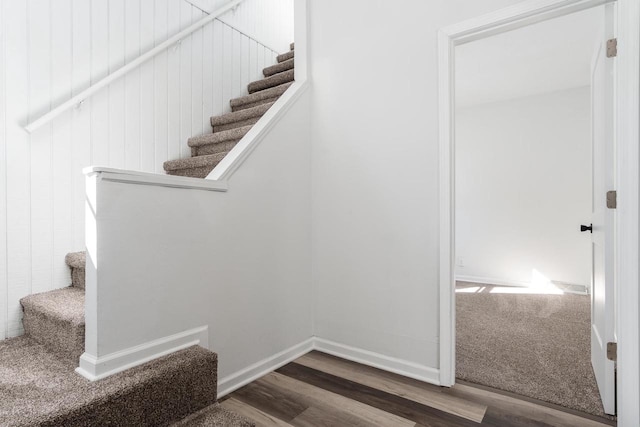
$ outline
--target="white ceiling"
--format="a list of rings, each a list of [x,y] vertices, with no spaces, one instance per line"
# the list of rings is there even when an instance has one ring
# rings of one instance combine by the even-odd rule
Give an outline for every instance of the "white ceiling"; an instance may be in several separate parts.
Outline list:
[[[458,107],[462,107],[517,98],[582,86],[590,85],[590,64],[604,21],[604,10],[602,6],[540,23],[456,47],[456,99]]]

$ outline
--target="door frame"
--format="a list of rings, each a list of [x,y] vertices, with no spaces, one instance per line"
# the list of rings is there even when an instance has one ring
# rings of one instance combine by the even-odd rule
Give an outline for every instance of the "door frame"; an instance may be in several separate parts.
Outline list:
[[[615,156],[616,168],[616,188],[618,192],[617,227],[615,232],[616,258],[615,273],[618,294],[615,302],[618,346],[618,370],[625,373],[617,378],[618,426],[632,426],[640,420],[640,409],[636,406],[640,398],[640,326],[638,312],[640,303],[638,287],[640,277],[639,258],[640,152],[639,148],[640,120],[640,58],[640,2],[632,0],[528,0],[515,5],[441,29],[438,34],[439,91],[439,197],[440,215],[439,290],[440,322],[439,327],[440,385],[451,386],[455,384],[455,220],[455,188],[454,184],[455,172],[455,50],[456,46],[529,25],[605,4],[616,2],[616,31],[619,43],[614,80],[614,119],[617,148]]]

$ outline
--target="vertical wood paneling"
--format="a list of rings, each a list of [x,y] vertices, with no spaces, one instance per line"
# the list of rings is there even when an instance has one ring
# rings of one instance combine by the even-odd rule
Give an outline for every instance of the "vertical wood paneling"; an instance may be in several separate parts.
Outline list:
[[[154,118],[154,104],[155,100],[154,85],[155,74],[154,63],[155,60],[151,60],[141,66],[139,70],[140,74],[139,100],[138,104],[140,125],[137,140],[142,163],[153,168],[150,163],[155,159],[155,152],[154,131],[155,127]],[[146,52],[154,47],[154,36],[156,5],[155,0],[140,0],[139,3],[141,11],[139,24],[140,26],[140,52]]]
[[[0,0],[0,200],[7,201],[7,177],[6,172],[7,168],[6,145],[6,106],[4,101],[6,98],[6,92],[5,87],[6,83],[5,68],[6,61],[5,56],[5,38],[6,34],[5,13],[5,0]],[[7,301],[8,283],[7,278],[8,274],[7,267],[7,246],[5,241],[5,244],[0,244],[0,340],[7,338]],[[0,205],[0,235],[7,236],[7,206],[5,202]]]
[[[168,159],[168,131],[169,127],[168,122],[168,93],[169,89],[168,72],[168,66],[169,52],[174,48],[170,48],[164,52],[159,54],[154,60],[154,101],[152,107],[154,110],[154,119],[155,139],[152,143],[153,153],[149,152],[145,159],[144,165],[145,170],[163,173],[162,163]],[[169,2],[166,0],[156,0],[155,5],[155,39],[157,43],[164,41],[168,38],[168,10]]]
[[[210,133],[211,128],[205,128],[203,124],[203,102],[204,98],[203,89],[203,38],[204,30],[200,29],[192,34],[191,71],[192,82],[191,95],[191,100],[192,104],[191,111],[191,129],[190,136],[202,134],[204,129]],[[192,22],[196,22],[206,15],[197,9],[192,7]]]
[[[126,75],[124,79],[125,86],[124,91],[125,100],[124,105],[125,137],[124,138],[125,169],[138,170],[141,166],[141,134],[140,129],[141,117],[141,99],[140,82],[141,68],[137,68]],[[124,18],[125,24],[125,33],[124,37],[125,47],[125,63],[129,63],[141,54],[141,2],[128,0],[125,4]],[[145,15],[149,15],[150,11],[145,11]]]
[[[51,285],[51,275],[53,242],[52,231],[52,200],[51,123],[33,133],[28,144],[31,152],[30,224],[31,228],[31,292],[36,293],[46,291]],[[36,117],[44,113],[49,109],[51,96],[51,60],[50,1],[29,1],[28,17],[31,23],[28,28],[29,92],[29,117]]]
[[[91,83],[97,82],[108,75],[109,69],[109,2],[102,0],[91,0],[91,73]],[[90,102],[91,118],[91,165],[110,165],[109,152],[109,95],[111,88],[106,88],[92,96],[87,102]]]
[[[185,37],[179,47],[180,53],[180,81],[180,125],[179,148],[180,157],[188,157],[190,154],[190,150],[186,143],[187,139],[192,135],[192,124],[191,120],[192,114],[192,104],[191,100],[192,94],[192,61],[193,57],[192,46],[193,46],[192,37]],[[180,12],[181,28],[188,27],[192,21],[192,8],[187,2],[181,3]]]
[[[168,49],[168,113],[167,117],[168,131],[167,159],[174,159],[180,157],[179,143],[180,139],[180,114],[181,110],[180,101],[180,85],[175,83],[180,81],[180,59],[182,42]],[[180,29],[180,16],[181,2],[170,1],[169,5],[168,22],[168,34],[176,34]]]
[[[6,82],[12,82],[6,85],[6,99],[11,101],[11,108],[6,110],[6,150],[7,162],[6,166],[7,182],[7,193],[6,197],[7,213],[7,262],[9,288],[7,293],[8,335],[13,336],[22,333],[21,314],[19,299],[31,292],[30,219],[30,171],[31,163],[29,138],[21,128],[25,123],[29,108],[29,80],[28,76],[29,62],[28,1],[6,1],[5,8],[6,17],[5,22],[6,57],[12,59],[5,62]]]
[[[82,168],[92,164],[91,155],[91,124],[93,99],[87,101],[80,106],[69,111],[73,118],[71,125],[72,140],[71,147],[73,157],[71,171],[73,184],[72,195],[73,204],[72,215],[72,247],[68,248],[69,252],[82,250],[85,246],[84,239],[85,180],[82,174]],[[91,55],[92,39],[91,35],[92,9],[92,2],[85,0],[73,0],[72,7],[72,36],[73,40],[72,50],[71,91],[72,96],[89,87],[92,76]]]
[[[0,0],[0,199],[6,202],[0,206],[0,234],[7,238],[0,248],[0,339],[20,334],[22,330],[20,298],[31,293],[69,285],[70,277],[64,258],[65,253],[84,249],[85,178],[81,170],[91,164],[163,173],[163,161],[191,155],[186,140],[191,136],[211,131],[208,117],[230,111],[229,99],[246,94],[246,84],[259,78],[263,67],[270,64],[275,53],[220,21],[214,21],[90,98],[29,135],[22,129],[26,123],[70,98],[205,15],[183,0]],[[215,0],[201,0],[205,8],[211,11]]]
[[[109,159],[109,165],[115,167],[124,168],[125,164],[125,128],[124,124],[125,112],[125,98],[124,94],[125,84],[125,79],[119,79],[110,85],[109,90],[109,125],[108,129]],[[125,13],[124,0],[108,0],[109,18],[108,40],[109,48],[108,53],[109,63],[109,73],[113,72],[125,65]]]
[[[52,214],[53,226],[52,278],[49,288],[70,283],[70,274],[64,262],[64,255],[73,248],[73,224],[72,220],[73,202],[73,174],[79,174],[79,170],[74,170],[71,131],[72,112],[66,112],[51,123],[52,166],[53,172],[52,182],[53,210]],[[55,105],[71,97],[72,77],[72,0],[55,0],[55,6],[51,11],[51,74],[52,104]]]

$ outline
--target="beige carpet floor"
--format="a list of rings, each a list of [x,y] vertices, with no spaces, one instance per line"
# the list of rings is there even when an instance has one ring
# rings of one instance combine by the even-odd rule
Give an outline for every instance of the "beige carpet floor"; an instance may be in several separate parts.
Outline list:
[[[588,296],[571,294],[553,295],[490,293],[485,288],[485,292],[469,293],[456,293],[456,366],[456,374],[459,379],[515,393],[595,415],[605,416],[599,395],[590,361],[590,300]]]

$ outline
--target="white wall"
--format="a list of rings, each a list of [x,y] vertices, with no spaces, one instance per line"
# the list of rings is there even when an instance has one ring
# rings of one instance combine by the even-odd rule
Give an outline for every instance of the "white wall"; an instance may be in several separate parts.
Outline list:
[[[227,14],[219,19],[252,38],[259,41],[277,52],[282,53],[289,50],[289,44],[294,41],[294,0],[246,0],[232,13]],[[227,4],[229,0],[186,0],[206,11],[212,11]]]
[[[228,376],[312,338],[312,320],[310,189],[309,97],[307,92],[260,143],[229,181],[229,191],[224,193],[103,181],[98,183],[97,202],[89,195],[96,218],[97,242],[95,246],[88,240],[87,294],[89,311],[97,303],[97,317],[87,312],[87,354],[100,357],[190,329],[209,325],[209,347],[219,354],[219,385],[223,388],[230,386]]]
[[[591,216],[591,151],[590,90],[589,86],[580,88],[458,109],[456,116],[456,274],[460,279],[485,283],[527,284],[538,279],[533,275],[534,270],[553,281],[590,286],[591,256],[591,235],[579,232],[580,224],[589,224]]]
[[[84,248],[84,177],[81,172],[84,166],[99,165],[161,173],[164,160],[188,156],[187,137],[210,131],[209,116],[229,111],[228,99],[246,93],[246,83],[259,78],[263,67],[275,63],[274,52],[220,22],[205,27],[89,99],[79,108],[71,110],[29,135],[22,129],[25,125],[152,47],[205,15],[183,0],[40,0],[20,1],[0,0],[0,144],[0,233],[7,238],[0,245],[0,338],[21,334],[22,329],[19,299],[26,295],[69,285],[69,272],[64,263],[64,254]]]
[[[438,244],[438,158],[437,29],[518,2],[514,0],[493,0],[480,2],[457,0],[385,2],[324,0],[310,2],[309,24],[310,56],[313,93],[311,108],[312,123],[313,219],[313,264],[315,295],[315,334],[320,337],[428,367],[438,368]]]

